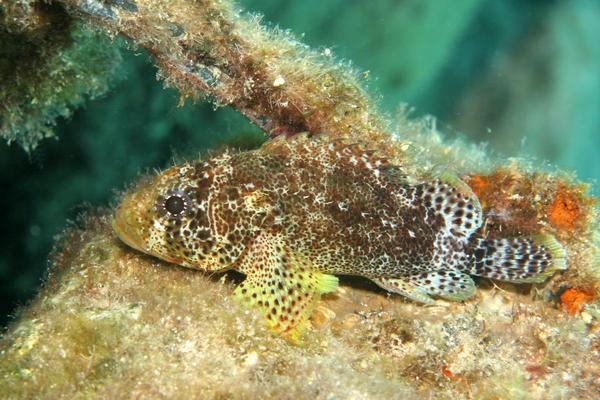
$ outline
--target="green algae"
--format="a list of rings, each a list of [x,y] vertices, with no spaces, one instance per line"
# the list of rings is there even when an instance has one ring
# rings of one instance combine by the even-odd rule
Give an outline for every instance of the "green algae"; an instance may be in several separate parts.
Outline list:
[[[17,142],[27,151],[33,150],[42,139],[54,137],[53,127],[57,118],[68,118],[74,109],[82,104],[86,98],[94,98],[104,94],[117,77],[118,65],[121,59],[119,48],[101,33],[86,25],[72,21],[59,6],[29,1],[0,3],[0,15],[5,23],[0,28],[0,100],[0,136],[9,142]]]

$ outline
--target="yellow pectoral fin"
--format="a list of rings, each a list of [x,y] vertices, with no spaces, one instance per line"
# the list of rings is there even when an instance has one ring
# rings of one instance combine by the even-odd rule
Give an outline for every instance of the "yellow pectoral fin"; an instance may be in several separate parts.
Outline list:
[[[335,290],[339,280],[334,276],[315,271],[309,263],[301,257],[288,251],[272,237],[268,241],[265,237],[255,242],[252,249],[240,267],[240,271],[247,274],[246,280],[234,291],[236,297],[258,309],[266,318],[270,327],[277,332],[288,335],[292,338],[296,338],[304,327],[321,295]]]

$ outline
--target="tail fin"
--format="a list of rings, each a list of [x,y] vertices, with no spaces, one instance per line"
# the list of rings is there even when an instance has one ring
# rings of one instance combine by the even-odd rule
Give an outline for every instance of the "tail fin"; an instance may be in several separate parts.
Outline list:
[[[498,239],[494,240],[476,239],[472,254],[474,262],[470,267],[469,274],[507,281],[521,283],[535,283],[543,281],[559,270],[567,269],[567,254],[565,249],[553,236],[544,234],[529,238]]]

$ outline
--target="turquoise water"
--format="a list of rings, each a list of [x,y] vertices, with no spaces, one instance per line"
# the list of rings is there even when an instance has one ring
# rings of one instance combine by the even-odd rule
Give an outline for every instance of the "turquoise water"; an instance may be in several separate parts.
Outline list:
[[[369,72],[370,90],[378,96],[381,108],[392,114],[402,102],[415,107],[415,115],[435,114],[442,131],[491,144],[490,148],[508,155],[526,155],[574,172],[586,182],[600,178],[600,163],[597,153],[600,145],[600,48],[595,41],[600,37],[600,3],[596,1],[520,1],[466,0],[450,2],[431,0],[361,2],[343,0],[290,2],[255,0],[241,2],[245,8],[265,14],[267,21],[276,21],[281,27],[290,29],[313,47],[328,48],[341,57],[351,60],[358,70]],[[243,147],[254,147],[263,139],[257,130],[234,112],[206,104],[178,106],[178,94],[162,88],[146,58],[124,50],[123,79],[108,95],[91,102],[68,120],[60,120],[57,129],[59,140],[46,140],[29,156],[18,147],[0,143],[2,243],[0,247],[0,273],[3,278],[2,315],[6,315],[33,295],[47,266],[46,261],[56,235],[72,220],[86,210],[109,205],[116,189],[122,189],[142,171],[167,165],[174,155],[189,156],[206,149],[231,144]]]

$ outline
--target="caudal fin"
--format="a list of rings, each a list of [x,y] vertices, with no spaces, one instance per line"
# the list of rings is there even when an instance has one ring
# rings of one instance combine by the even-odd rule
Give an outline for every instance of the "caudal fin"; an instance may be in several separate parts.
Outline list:
[[[473,248],[472,254],[474,262],[470,267],[469,274],[507,281],[521,283],[531,283],[542,282],[555,272],[567,269],[567,254],[565,249],[553,236],[544,234],[528,238],[498,239],[493,240],[477,239]]]

